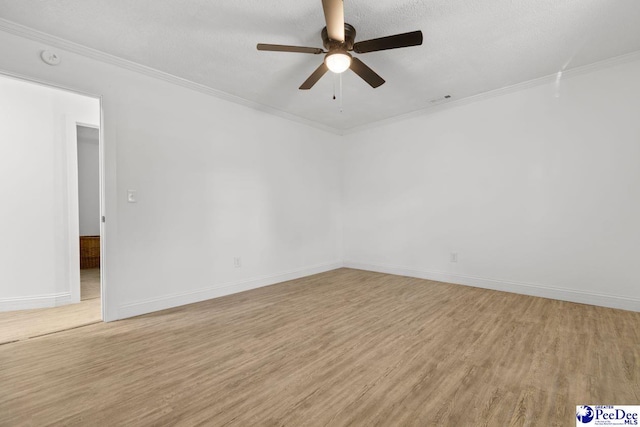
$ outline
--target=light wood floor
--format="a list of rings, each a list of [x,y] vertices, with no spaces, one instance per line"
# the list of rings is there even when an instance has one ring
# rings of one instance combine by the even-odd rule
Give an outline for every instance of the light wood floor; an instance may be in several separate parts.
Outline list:
[[[100,269],[95,269],[81,270],[81,302],[77,304],[72,304],[59,307],[7,312],[0,313],[0,345],[9,342],[26,339],[101,321],[100,278]]]
[[[177,425],[248,426],[271,425],[319,425],[568,426],[575,425],[575,406],[581,404],[640,404],[640,313],[583,305],[349,269],[339,270],[119,322],[97,324],[42,337],[0,346],[0,425]]]
[[[94,268],[92,269],[86,269],[80,270],[81,278],[81,300],[84,301],[92,299],[100,298],[100,268]]]

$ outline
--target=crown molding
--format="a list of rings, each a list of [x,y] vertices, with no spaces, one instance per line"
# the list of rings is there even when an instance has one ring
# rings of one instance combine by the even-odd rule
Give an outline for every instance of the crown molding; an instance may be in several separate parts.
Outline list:
[[[0,31],[25,38],[102,62],[174,84],[208,95],[282,118],[319,129],[330,133],[340,135],[341,130],[281,110],[222,91],[140,64],[55,36],[37,30],[5,19],[0,18]]]
[[[520,91],[546,84],[552,83],[558,79],[558,73],[560,73],[562,79],[570,78],[627,63],[640,60],[640,51],[635,51],[630,53],[574,68],[565,70],[549,75],[523,82],[463,98],[437,105],[429,106],[398,115],[371,123],[356,126],[342,131],[342,135],[352,134],[375,127],[380,127],[417,117],[426,116],[442,111],[457,107],[466,105]]]
[[[425,116],[449,109],[504,95],[553,82],[557,79],[558,73],[553,74],[463,98],[437,105],[428,106],[394,116],[389,118],[344,129],[330,126],[253,101],[143,65],[73,42],[34,29],[5,19],[0,18],[0,30],[15,35],[39,42],[105,63],[109,64],[187,88],[208,95],[311,127],[333,134],[341,136],[352,134],[375,127],[379,127],[421,116]],[[562,78],[568,78],[630,62],[640,60],[640,50],[626,54],[606,59],[602,61],[562,71]]]

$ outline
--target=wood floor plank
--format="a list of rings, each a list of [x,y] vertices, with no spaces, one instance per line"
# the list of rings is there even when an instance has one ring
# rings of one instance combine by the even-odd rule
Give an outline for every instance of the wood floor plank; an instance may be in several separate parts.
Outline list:
[[[640,313],[630,312],[349,269],[334,271],[199,303],[112,323],[94,325],[0,346],[0,426],[31,425],[141,425],[198,425],[235,426],[254,425],[331,426],[366,425],[549,426],[574,425],[575,405],[590,403],[615,404],[638,404],[640,371]]]

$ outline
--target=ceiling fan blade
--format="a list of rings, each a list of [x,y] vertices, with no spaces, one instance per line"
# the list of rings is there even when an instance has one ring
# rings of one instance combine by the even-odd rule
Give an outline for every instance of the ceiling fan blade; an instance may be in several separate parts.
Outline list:
[[[353,49],[356,53],[365,53],[377,51],[407,47],[421,45],[423,41],[423,36],[421,31],[414,31],[411,32],[389,36],[358,42],[354,44]]]
[[[344,21],[344,13],[343,0],[322,0],[323,7],[328,35],[331,40],[342,42],[345,40]]]
[[[357,58],[352,58],[350,69],[354,72],[374,88],[378,87],[385,83],[385,80],[383,79],[376,73],[370,68]]]
[[[307,90],[312,88],[315,84],[328,70],[328,69],[324,62],[309,76],[309,78],[298,88],[301,90]]]
[[[324,53],[324,50],[320,48],[304,47],[283,45],[267,44],[259,43],[261,44],[257,44],[257,49],[261,51],[272,51],[287,52],[302,53],[319,54]]]

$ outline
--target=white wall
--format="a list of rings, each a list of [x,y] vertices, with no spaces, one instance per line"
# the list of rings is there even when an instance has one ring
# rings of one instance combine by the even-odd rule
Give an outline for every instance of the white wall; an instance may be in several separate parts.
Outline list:
[[[103,140],[105,155],[106,310],[105,319],[110,320],[221,295],[333,268],[342,262],[340,145],[334,135],[121,68],[58,49],[62,63],[56,67],[46,66],[37,56],[47,45],[0,31],[3,54],[0,58],[0,69],[103,96]],[[137,190],[138,203],[126,203],[127,189]],[[242,257],[242,268],[235,268],[232,259],[237,256]]]
[[[99,100],[8,78],[0,77],[0,216],[0,307],[0,311],[15,309],[53,306],[79,300],[79,289],[73,288],[75,274],[69,270],[69,234],[68,197],[76,197],[68,192],[68,170],[69,138],[67,124],[76,121],[99,125]]]
[[[640,65],[636,62],[562,80],[559,92],[552,83],[341,137],[59,49],[63,64],[50,68],[37,58],[43,44],[0,31],[0,69],[103,96],[106,203],[106,320],[110,320],[200,300],[333,268],[345,261],[352,266],[640,310],[635,262],[639,257],[639,131],[638,126]],[[126,190],[138,190],[138,203],[126,203]],[[452,250],[459,254],[458,264],[448,262]],[[233,268],[235,256],[242,257],[242,268]]]
[[[81,126],[78,126],[78,144],[77,148],[78,168],[78,194],[79,216],[79,230],[80,236],[96,236],[100,235],[100,206],[99,157],[99,129]]]
[[[637,267],[640,253],[640,60],[560,80],[559,86],[550,83],[453,108],[428,116],[416,117],[349,135],[345,158],[345,258],[349,266],[609,306],[640,310],[640,273]],[[450,252],[458,252],[458,263],[450,262]]]

